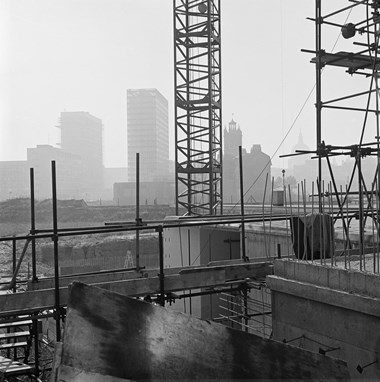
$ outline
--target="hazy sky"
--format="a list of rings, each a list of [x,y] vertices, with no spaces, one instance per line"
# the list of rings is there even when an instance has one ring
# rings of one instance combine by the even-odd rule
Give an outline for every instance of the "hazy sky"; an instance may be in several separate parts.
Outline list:
[[[61,111],[87,111],[103,120],[104,128],[104,162],[107,167],[125,166],[127,161],[126,145],[126,89],[131,88],[157,88],[169,101],[169,109],[171,157],[174,158],[173,65],[173,22],[172,0],[0,0],[0,160],[26,160],[26,148],[49,143],[55,145],[59,140],[58,119]],[[222,62],[223,124],[227,125],[233,114],[243,133],[243,146],[249,150],[252,144],[261,144],[263,151],[273,156],[315,83],[315,68],[309,62],[311,55],[299,52],[303,48],[314,49],[314,23],[305,19],[314,16],[314,0],[222,0]],[[315,123],[314,108],[314,93],[285,142],[273,159],[273,165],[281,167],[286,166],[286,161],[277,157],[290,152],[302,131],[305,143],[311,147],[315,146]],[[323,136],[329,144],[350,144],[358,141],[362,116],[331,117],[331,126],[325,128]],[[351,81],[358,81],[333,69],[331,73],[324,74],[332,95],[339,96],[347,90],[352,91]],[[324,43],[326,50],[331,50],[339,34],[336,28],[325,34]],[[340,39],[334,51],[344,50],[348,42]],[[359,90],[365,90],[368,83],[361,79],[355,84]],[[334,6],[347,5],[347,1],[333,0]],[[346,19],[347,11],[341,18]]]

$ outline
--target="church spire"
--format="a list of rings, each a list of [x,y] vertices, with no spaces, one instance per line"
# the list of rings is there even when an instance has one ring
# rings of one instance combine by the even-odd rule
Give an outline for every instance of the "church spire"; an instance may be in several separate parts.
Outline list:
[[[299,132],[298,145],[304,145],[303,136],[301,131]]]
[[[236,125],[237,125],[233,118],[234,116],[234,114],[232,114],[232,118],[230,122],[229,123],[229,131],[234,130],[236,130]]]

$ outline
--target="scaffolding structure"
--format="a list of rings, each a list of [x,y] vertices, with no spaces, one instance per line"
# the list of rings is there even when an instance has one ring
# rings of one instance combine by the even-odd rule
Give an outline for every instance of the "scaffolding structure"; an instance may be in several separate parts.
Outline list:
[[[222,213],[222,138],[221,93],[220,6],[220,0],[174,0],[174,49],[175,71],[175,140],[176,150],[175,154],[176,170],[176,209],[184,208],[187,215],[216,215]]]
[[[272,318],[270,294],[263,278],[254,278],[254,272],[248,277],[243,271],[232,279],[218,279],[209,285],[199,284],[190,272],[182,272],[178,277],[188,277],[180,289],[184,294],[176,294],[178,287],[170,289],[170,278],[173,274],[165,268],[163,228],[178,228],[186,226],[198,226],[249,223],[262,224],[267,263],[273,262],[274,252],[273,247],[277,245],[277,257],[281,258],[281,250],[278,241],[271,243],[274,223],[278,223],[284,232],[287,251],[282,257],[296,257],[300,260],[317,260],[326,265],[328,251],[324,247],[318,258],[314,258],[313,242],[318,238],[311,237],[311,258],[307,258],[306,231],[296,233],[300,239],[295,243],[294,236],[298,226],[290,233],[288,227],[294,216],[305,219],[316,210],[323,215],[329,215],[334,222],[341,219],[343,228],[342,252],[336,250],[332,235],[329,258],[332,266],[337,264],[337,257],[344,255],[344,268],[351,268],[350,256],[354,253],[353,242],[349,229],[351,220],[357,219],[359,226],[358,251],[360,270],[365,269],[364,229],[368,218],[372,220],[372,244],[374,273],[380,273],[378,221],[380,181],[379,87],[378,80],[380,65],[378,50],[380,23],[380,0],[356,1],[345,7],[322,16],[321,0],[315,0],[316,51],[306,51],[315,55],[312,61],[316,68],[316,124],[317,148],[313,151],[302,151],[297,154],[315,155],[319,162],[317,193],[312,189],[312,202],[307,204],[306,184],[298,188],[296,207],[292,207],[292,195],[290,187],[283,207],[276,212],[266,210],[263,201],[262,214],[244,215],[244,208],[241,215],[222,216],[222,159],[220,57],[220,0],[174,0],[175,54],[176,186],[177,195],[176,208],[186,208],[188,221],[142,222],[138,216],[135,223],[112,224],[100,227],[58,228],[55,161],[52,166],[53,229],[36,229],[34,202],[34,174],[31,168],[31,230],[27,236],[0,238],[0,241],[12,241],[13,259],[13,278],[4,289],[16,291],[17,280],[16,241],[25,240],[25,245],[18,263],[22,262],[30,243],[32,254],[32,269],[31,282],[37,294],[48,295],[49,306],[36,304],[28,310],[22,309],[0,314],[3,323],[23,322],[27,313],[31,339],[25,348],[33,354],[33,374],[41,374],[39,324],[42,318],[55,318],[56,341],[61,339],[62,323],[66,314],[63,290],[65,279],[59,275],[58,241],[61,237],[134,231],[154,230],[158,236],[159,250],[159,269],[141,271],[136,257],[137,267],[129,256],[128,263],[134,268],[109,270],[107,277],[125,273],[125,283],[140,271],[141,284],[149,277],[149,283],[159,279],[159,288],[152,288],[153,299],[162,305],[177,299],[216,294],[219,301],[220,314],[213,320],[270,338]],[[364,113],[364,121],[359,143],[347,146],[329,145],[324,142],[322,132],[322,113],[323,109],[335,109]],[[322,102],[322,69],[328,66],[345,67],[349,75],[367,77],[370,83],[369,89]],[[52,239],[54,246],[54,274],[53,287],[38,292],[37,286],[48,280],[38,280],[36,260],[36,239]],[[339,28],[345,39],[358,34],[368,42],[354,42],[354,46],[359,47],[357,52],[326,53],[322,48],[322,25]],[[344,192],[336,186],[330,158],[337,155],[349,156],[355,159],[350,183]],[[367,156],[377,156],[378,164],[371,186],[367,187],[362,174],[362,159]],[[363,18],[355,23],[341,24],[331,19],[354,8],[363,8]],[[376,142],[364,143],[364,132],[371,113],[375,116]],[[327,188],[323,185],[322,160],[327,162],[332,182]],[[366,106],[361,108],[343,103],[367,96]],[[348,206],[348,197],[354,193],[358,194],[358,210]],[[101,278],[105,274],[99,273],[71,276]],[[350,191],[357,174],[358,191]],[[244,263],[233,266],[245,269],[253,264]],[[13,293],[9,299],[23,298],[21,293]],[[202,290],[189,295],[186,290]],[[292,233],[293,250],[288,244]],[[197,220],[198,215],[211,215]],[[201,269],[199,274],[205,274],[208,269]],[[191,277],[195,280],[189,287]],[[273,201],[273,183],[271,205]],[[321,224],[326,224],[323,218]]]
[[[270,291],[266,286],[265,279],[260,282],[253,282],[247,283],[246,288],[239,293],[229,292],[223,292],[218,295],[220,312],[218,316],[213,319],[213,321],[220,322],[228,326],[266,338],[270,338],[272,331],[272,321],[271,298]]]
[[[336,3],[326,3],[327,13],[323,15],[322,10],[322,0],[315,0],[315,18],[308,18],[315,23],[315,50],[302,49],[303,52],[315,54],[311,61],[315,65],[316,81],[315,85],[316,93],[316,151],[297,150],[295,155],[312,154],[318,159],[317,197],[319,206],[319,213],[323,213],[324,198],[332,195],[338,207],[338,213],[334,218],[334,222],[341,218],[346,241],[344,249],[352,250],[352,245],[349,235],[350,221],[345,210],[350,196],[358,194],[358,210],[355,216],[358,223],[360,262],[360,270],[363,266],[364,244],[365,240],[364,235],[367,219],[372,219],[372,229],[379,233],[378,219],[379,205],[380,175],[379,90],[378,82],[380,65],[379,50],[380,15],[380,2],[376,0],[348,1],[348,5],[338,8]],[[326,124],[322,123],[323,112],[330,109],[343,111],[349,113],[362,113],[363,121],[357,143],[346,145],[326,144],[324,137],[325,131],[332,130],[332,125],[325,129]],[[327,67],[345,68],[347,74],[353,77],[367,80],[366,89],[345,94],[324,101],[322,92],[324,88],[323,77],[326,73]],[[331,158],[338,156],[344,156],[354,158],[354,163],[349,182],[345,190],[339,187],[335,180]],[[338,33],[345,41],[348,50],[328,53],[322,46],[324,28],[338,29]],[[363,174],[362,162],[364,157],[376,156],[377,160],[376,170],[370,185],[366,183]],[[324,186],[323,161],[327,164],[328,173],[331,179],[331,186]],[[374,139],[371,143],[365,141],[366,135],[371,134],[371,128]],[[375,241],[372,246],[378,246],[378,240]],[[357,184],[357,189],[353,190],[353,184]],[[374,116],[374,120],[370,120],[370,115]],[[363,106],[358,107],[361,101]]]
[[[248,282],[255,283],[257,277],[262,278],[271,272],[270,261],[251,263],[239,260],[237,264],[228,264],[223,267],[233,269],[233,280],[228,272],[222,272],[226,281],[221,279],[219,266],[200,268],[201,279],[193,273],[182,273],[183,268],[168,270],[165,266],[164,243],[164,227],[170,229],[195,225],[204,226],[215,226],[221,224],[240,224],[242,217],[235,215],[229,216],[183,217],[181,222],[176,219],[172,220],[144,222],[140,221],[128,222],[116,222],[94,227],[75,227],[59,228],[58,221],[57,179],[55,161],[52,161],[52,206],[53,228],[36,229],[34,186],[34,169],[30,169],[30,206],[31,230],[27,235],[0,237],[0,242],[12,242],[13,271],[11,279],[0,283],[0,291],[8,292],[0,296],[0,340],[16,338],[15,342],[4,344],[0,343],[0,371],[8,377],[16,375],[32,375],[39,376],[51,370],[51,359],[41,359],[41,352],[51,354],[51,342],[48,337],[41,340],[39,325],[41,321],[49,318],[54,319],[52,341],[61,341],[67,305],[67,287],[71,277],[86,283],[91,283],[88,276],[99,285],[100,278],[106,283],[118,281],[129,282],[141,284],[138,291],[134,290],[134,297],[145,296],[163,306],[181,298],[192,298],[197,294],[175,293],[178,289],[183,291],[205,289],[200,294],[212,295],[226,291],[247,289]],[[121,268],[67,275],[60,275],[59,240],[65,237],[77,237],[85,235],[108,234],[139,231],[155,231],[158,239],[158,256],[159,269],[147,269],[143,267]],[[48,239],[53,240],[53,265],[54,277],[38,279],[36,241]],[[20,266],[27,261],[26,257],[29,247],[31,251],[31,275],[26,278],[19,279]],[[177,271],[179,286],[169,287],[166,280],[166,275],[174,276]],[[262,217],[246,214],[245,221],[262,221]],[[23,348],[14,356],[15,360],[4,356],[10,356],[8,349]],[[15,328],[15,332],[1,334],[5,324]],[[17,244],[20,240],[25,242],[21,252],[17,257]],[[247,310],[241,319],[246,326],[250,317]],[[16,341],[20,336],[27,337],[26,341]],[[21,330],[22,325],[28,325],[29,330]],[[23,357],[25,363],[18,362],[19,355]],[[28,296],[22,293],[26,288],[30,292]],[[127,290],[121,291],[132,296]],[[216,278],[213,272],[219,273]],[[3,366],[10,365],[10,369]]]

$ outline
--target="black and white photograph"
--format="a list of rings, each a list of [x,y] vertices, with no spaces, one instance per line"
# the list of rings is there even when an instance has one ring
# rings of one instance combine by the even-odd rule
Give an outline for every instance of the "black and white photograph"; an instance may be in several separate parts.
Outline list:
[[[380,137],[380,0],[0,0],[0,381],[14,382],[221,381],[380,381]]]

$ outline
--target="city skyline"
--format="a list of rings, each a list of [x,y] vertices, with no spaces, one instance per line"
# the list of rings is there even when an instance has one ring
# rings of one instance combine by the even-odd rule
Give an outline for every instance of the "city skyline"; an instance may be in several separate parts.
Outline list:
[[[0,64],[0,78],[3,85],[0,91],[0,160],[21,160],[26,158],[26,148],[48,143],[54,145],[58,142],[57,120],[61,111],[86,111],[101,118],[104,125],[104,163],[106,167],[121,167],[127,164],[127,122],[125,93],[128,88],[156,88],[168,99],[169,113],[169,138],[170,158],[174,159],[174,84],[172,2],[161,0],[114,0],[111,7],[106,0],[58,0],[53,3],[47,0],[5,0],[0,3],[0,53],[4,58]],[[315,67],[310,63],[311,55],[301,52],[301,48],[314,49],[314,23],[305,19],[314,16],[313,3],[300,0],[276,0],[270,3],[263,0],[222,0],[222,61],[223,127],[228,125],[232,115],[242,128],[243,146],[249,149],[254,144],[261,144],[263,150],[270,155],[274,166],[287,167],[287,159],[281,159],[278,155],[291,153],[301,131],[306,144],[311,148],[315,148],[315,96],[312,91],[315,80]],[[323,138],[328,142],[350,144],[357,142],[362,121],[352,114],[347,117],[335,116],[329,120],[334,128],[324,127]],[[347,75],[338,88],[334,84],[336,72],[330,70],[326,77],[324,90],[332,90],[335,96],[344,95],[352,80]],[[338,51],[351,49],[351,42],[343,39],[335,32],[324,36],[326,49]],[[356,79],[355,89],[362,90],[365,79]],[[325,3],[323,11],[327,13],[331,4]],[[296,124],[291,126],[302,108]],[[342,24],[348,16],[343,13]],[[306,98],[311,95],[303,108]]]
[[[126,131],[125,91],[129,88],[157,88],[169,100],[169,136],[170,158],[174,159],[174,85],[172,1],[114,1],[112,8],[106,1],[58,1],[53,3],[43,0],[37,0],[31,4],[22,0],[14,2],[5,0],[1,5],[1,52],[5,60],[1,65],[2,89],[0,94],[2,107],[0,160],[25,159],[25,147],[48,143],[56,146],[58,133],[56,128],[59,112],[64,111],[86,111],[99,117],[104,122],[105,147],[104,158],[106,167],[126,166],[127,160]],[[254,84],[261,75],[249,67],[255,62],[254,46],[250,42],[252,38],[262,47],[261,37],[256,32],[263,28],[261,17],[256,17],[256,25],[253,29],[241,11],[242,7],[255,15],[259,11],[280,25],[282,13],[283,22],[289,26],[287,19],[290,10],[283,9],[280,0],[274,7],[242,0],[237,7],[236,2],[224,1],[222,5],[223,125],[227,124],[233,114],[241,126],[245,137],[244,145],[248,147],[255,143],[261,143],[266,151],[271,152],[265,141],[266,137],[259,137],[260,126],[266,118],[259,109],[268,109],[255,107],[255,99],[242,89],[246,81]],[[313,68],[299,51],[300,47],[312,45],[312,23],[308,23],[311,30],[310,40],[299,41],[303,36],[294,36],[297,41],[292,53],[303,59],[302,65],[311,73]],[[292,18],[307,26],[305,18],[312,13],[312,6],[308,12],[303,5],[300,10],[292,13]],[[271,33],[268,36],[268,44],[280,46],[285,37]],[[281,102],[280,95],[277,91],[272,94],[273,102]],[[289,30],[289,41],[294,39],[293,31]],[[249,115],[256,113],[255,122]],[[290,8],[297,8],[295,3]]]

